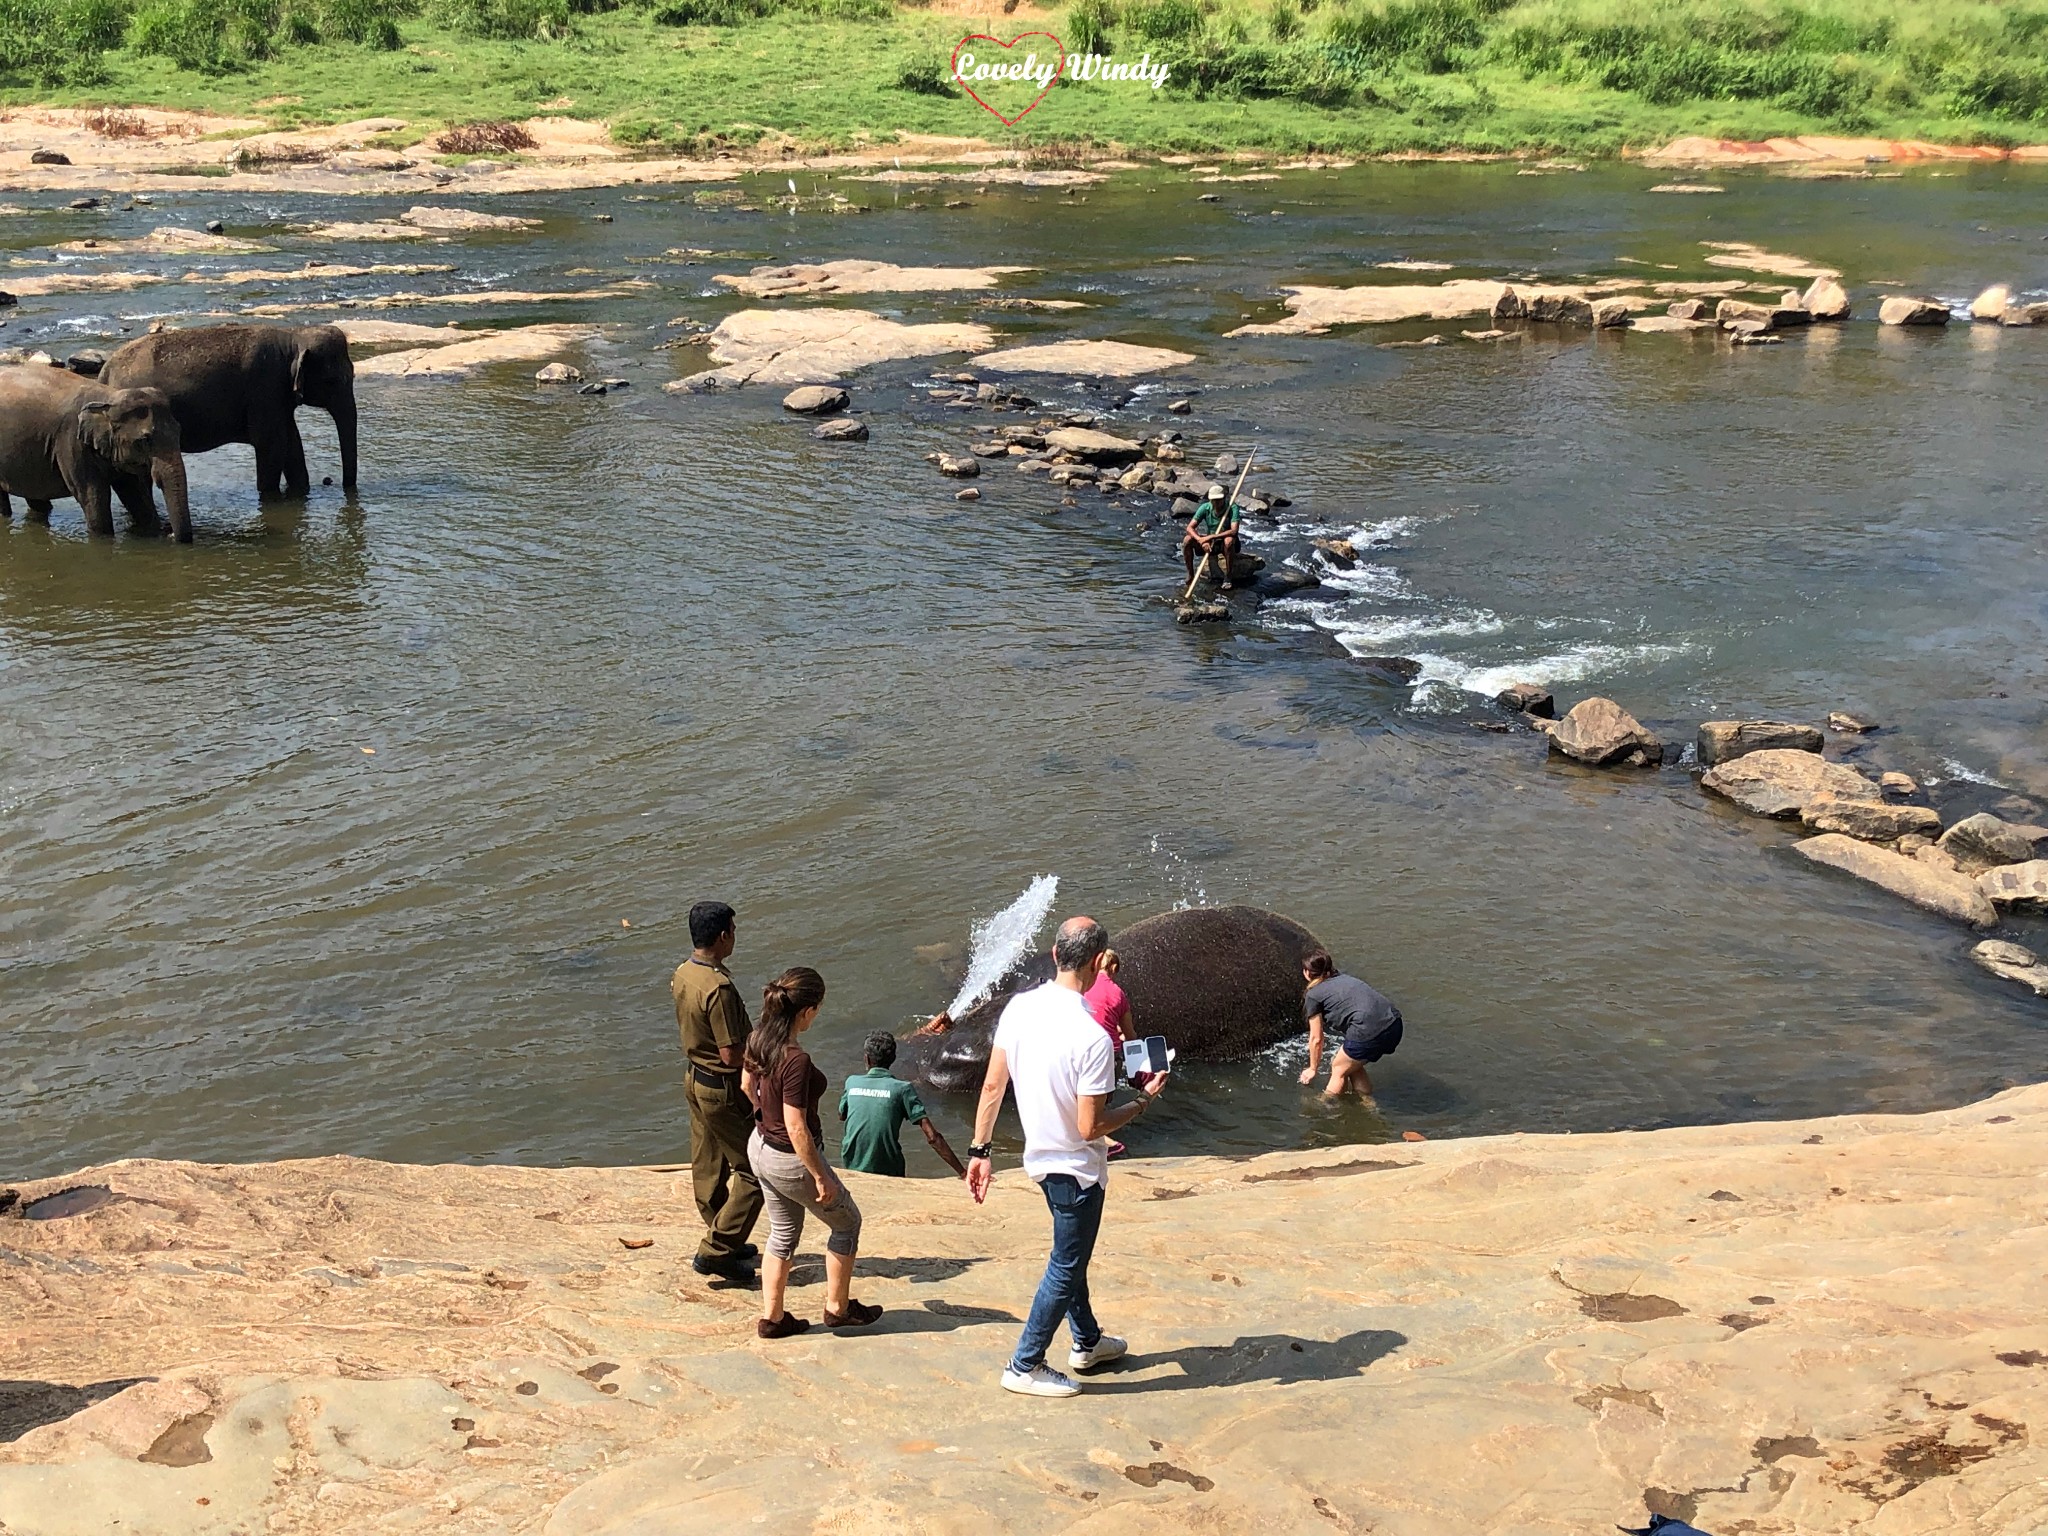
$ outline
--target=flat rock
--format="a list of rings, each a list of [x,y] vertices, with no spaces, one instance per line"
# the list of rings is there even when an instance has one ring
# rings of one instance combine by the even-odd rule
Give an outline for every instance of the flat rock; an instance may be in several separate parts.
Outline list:
[[[2020,864],[2034,860],[2034,843],[2028,832],[1986,811],[1969,816],[1948,829],[1939,840],[1939,846],[1965,868]]]
[[[850,397],[846,389],[825,385],[805,385],[789,392],[781,401],[783,409],[797,413],[820,414],[841,412],[848,406]]]
[[[1948,307],[1938,300],[1894,295],[1885,298],[1880,305],[1879,318],[1881,324],[1887,326],[1946,326],[1952,318]]]
[[[449,378],[465,377],[492,363],[538,361],[596,338],[595,327],[559,324],[468,334],[470,339],[388,353],[356,361],[356,377]]]
[[[748,383],[795,385],[831,380],[877,363],[955,353],[978,353],[993,345],[994,332],[978,323],[905,324],[859,309],[743,310],[722,320],[709,337],[708,358],[721,366],[663,386],[672,393],[741,386]]]
[[[1551,752],[1591,766],[1604,766],[1627,762],[1639,755],[1647,766],[1662,761],[1662,743],[1613,700],[1594,696],[1575,705],[1549,734]]]
[[[1710,766],[1761,750],[1796,750],[1818,753],[1824,748],[1824,737],[1819,729],[1797,723],[1763,720],[1705,721],[1698,730],[1696,746],[1699,763]]]
[[[2048,965],[2043,965],[2032,951],[2018,944],[1988,939],[1976,945],[1971,952],[1972,960],[1996,976],[2025,985],[2038,996],[2048,997]]]
[[[825,441],[867,441],[869,436],[869,429],[866,423],[856,418],[837,418],[819,424],[813,428],[813,436]]]
[[[881,261],[851,259],[828,262],[756,266],[747,275],[714,274],[712,282],[749,297],[764,298],[816,295],[980,290],[995,286],[1002,277],[1034,270],[1019,266],[955,267],[908,267]]]
[[[349,338],[351,349],[390,346],[423,346],[446,345],[477,338],[478,333],[451,325],[431,326],[374,318],[349,317],[336,322]]]
[[[459,207],[415,205],[399,216],[399,222],[417,229],[440,232],[509,231],[537,229],[543,224],[540,219],[509,215],[492,214]]]
[[[1172,369],[1196,361],[1194,355],[1166,348],[1142,346],[1109,340],[1071,340],[988,352],[976,358],[977,366],[1001,372],[1019,373],[1030,372],[1096,377],[1131,377]]]
[[[1704,259],[1707,265],[1799,278],[1839,278],[1841,272],[1797,256],[1772,252],[1748,242],[1702,241],[1701,245],[1713,252]]]
[[[1753,814],[1780,819],[1798,818],[1807,804],[1823,793],[1842,799],[1880,800],[1879,786],[1850,767],[1828,762],[1811,751],[1795,749],[1762,749],[1713,766],[1700,780],[1702,789],[1729,800]]]
[[[1977,876],[1979,888],[1999,907],[2016,906],[2034,909],[2048,907],[2048,860],[2030,860],[2021,863],[1997,866]]]
[[[1797,853],[1813,862],[1834,868],[1878,886],[1928,911],[1979,927],[1994,926],[1998,918],[1993,905],[1973,880],[1843,834],[1824,834],[1796,844]]]
[[[1908,835],[1925,837],[1940,833],[1941,816],[1929,807],[1897,804],[1823,792],[1808,800],[1800,811],[1800,820],[1811,830],[1823,833],[1838,833],[1873,842],[1894,842]]]
[[[1059,427],[1046,432],[1044,436],[1045,445],[1056,452],[1067,453],[1092,463],[1119,463],[1144,457],[1142,444],[1115,435],[1084,427]]]

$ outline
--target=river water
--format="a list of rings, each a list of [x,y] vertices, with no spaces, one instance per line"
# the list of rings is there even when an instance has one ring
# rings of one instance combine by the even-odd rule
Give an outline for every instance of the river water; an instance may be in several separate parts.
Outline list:
[[[1701,717],[1853,710],[1886,724],[1858,760],[1926,776],[1942,809],[2035,815],[2046,798],[2041,422],[2048,419],[2048,331],[1883,332],[1868,319],[1882,293],[2048,285],[2048,176],[2011,167],[1828,182],[1729,176],[1722,196],[1650,195],[1657,174],[1625,166],[1527,177],[1506,166],[1367,166],[1242,185],[1146,171],[1088,189],[913,190],[803,176],[801,206],[746,211],[679,187],[476,201],[545,225],[416,249],[308,239],[291,225],[400,212],[400,204],[242,196],[214,181],[140,209],[69,212],[56,197],[0,225],[20,262],[48,262],[51,243],[222,219],[280,254],[66,261],[179,274],[318,260],[451,262],[451,274],[230,289],[200,281],[22,302],[0,340],[64,353],[168,316],[404,290],[575,289],[632,277],[653,283],[627,300],[393,310],[400,320],[596,320],[609,328],[585,367],[633,381],[601,399],[535,387],[526,363],[458,382],[364,380],[361,496],[259,511],[244,449],[192,460],[196,544],[86,540],[75,509],[0,533],[0,1175],[30,1176],[131,1154],[235,1160],[339,1152],[415,1160],[672,1161],[687,1143],[667,973],[689,948],[683,914],[706,894],[738,906],[743,987],[793,962],[819,966],[832,988],[814,1045],[828,1072],[852,1070],[861,1036],[939,1007],[971,924],[1054,872],[1061,905],[1119,924],[1180,903],[1246,901],[1290,913],[1405,1009],[1408,1043],[1377,1072],[1379,1106],[1327,1109],[1294,1083],[1300,1051],[1183,1073],[1139,1151],[1226,1151],[1522,1129],[1581,1130],[1948,1105],[2048,1072],[2043,1006],[1973,968],[1969,934],[1791,857],[1791,832],[1707,802],[1684,771],[1605,775],[1551,765],[1534,736],[1494,734],[1480,690],[1523,676],[1613,697],[1681,741]],[[990,472],[970,505],[921,460],[972,435],[917,388],[931,364],[888,364],[854,380],[870,443],[818,445],[769,390],[679,398],[657,388],[702,355],[654,350],[666,320],[731,312],[707,278],[757,260],[849,257],[1037,267],[1001,291],[1092,305],[1063,313],[986,312],[971,294],[857,300],[905,318],[985,318],[1015,337],[1108,336],[1190,350],[1199,361],[1104,418],[1113,429],[1182,428],[1198,461],[1251,440],[1295,504],[1255,535],[1270,558],[1300,558],[1308,533],[1351,533],[1372,549],[1331,603],[1275,603],[1220,630],[1176,627],[1162,601],[1179,579],[1157,503],[1061,499],[1040,477]],[[1567,333],[1467,344],[1453,322],[1226,341],[1243,318],[1275,319],[1281,282],[1372,282],[1377,261],[1448,261],[1456,274],[1740,276],[1702,266],[1706,240],[1748,241],[1842,269],[1865,319],[1741,351],[1711,337]],[[1359,669],[1349,651],[1411,654],[1435,682],[1410,696]],[[315,477],[337,471],[327,419],[302,412]],[[1041,400],[1101,410],[1115,395],[1034,379]],[[872,205],[865,217],[823,212],[830,190]],[[957,1143],[968,1105],[935,1106]],[[1450,346],[1383,349],[1437,331]]]

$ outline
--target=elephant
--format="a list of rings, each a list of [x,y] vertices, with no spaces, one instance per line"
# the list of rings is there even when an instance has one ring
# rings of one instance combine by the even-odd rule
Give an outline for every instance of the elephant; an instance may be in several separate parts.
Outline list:
[[[1148,917],[1111,936],[1122,962],[1118,981],[1129,997],[1134,1035],[1160,1034],[1167,1038],[1182,1062],[1226,1061],[1246,1056],[1306,1029],[1302,957],[1323,946],[1306,928],[1283,916],[1248,905],[1178,910]],[[902,1042],[898,1066],[918,1082],[940,1092],[978,1091],[987,1066],[995,1025],[1010,996],[1052,976],[1051,955],[1041,952],[1021,960],[988,997],[971,1008],[942,1033],[913,1033]]]
[[[162,331],[127,343],[112,354],[100,373],[101,382],[120,387],[156,387],[169,397],[184,435],[185,453],[204,453],[231,442],[249,443],[255,448],[259,498],[305,497],[311,486],[294,412],[301,403],[327,410],[335,422],[341,453],[344,489],[357,485],[357,417],[353,367],[346,333],[334,326],[214,325]]]
[[[25,498],[31,518],[47,521],[54,497],[71,496],[79,503],[91,534],[113,535],[112,496],[117,494],[137,528],[153,531],[159,526],[151,485],[161,485],[174,536],[182,543],[192,539],[179,425],[167,396],[153,388],[113,388],[63,369],[33,363],[0,367],[0,518],[13,515],[8,492]]]

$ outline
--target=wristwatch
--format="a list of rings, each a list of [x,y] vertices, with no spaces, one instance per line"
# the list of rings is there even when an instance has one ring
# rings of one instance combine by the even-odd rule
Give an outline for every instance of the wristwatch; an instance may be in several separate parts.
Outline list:
[[[977,1145],[969,1145],[968,1152],[970,1160],[992,1160],[993,1147],[991,1143]]]

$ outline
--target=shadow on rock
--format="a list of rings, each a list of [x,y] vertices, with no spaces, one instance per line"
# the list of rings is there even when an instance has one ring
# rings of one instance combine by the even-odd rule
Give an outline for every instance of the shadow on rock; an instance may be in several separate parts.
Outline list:
[[[1279,1334],[1241,1337],[1229,1345],[1199,1346],[1135,1355],[1085,1379],[1087,1395],[1135,1394],[1246,1385],[1336,1381],[1351,1378],[1407,1343],[1406,1336],[1392,1330],[1370,1329],[1349,1333],[1331,1342]],[[1166,1365],[1179,1365],[1182,1375],[1155,1377],[1148,1374]]]
[[[855,1270],[856,1279],[864,1277],[931,1284],[959,1278],[975,1265],[989,1261],[984,1256],[967,1258],[923,1257],[863,1257],[857,1260]],[[793,1287],[820,1284],[824,1279],[823,1258],[814,1255],[799,1258],[792,1265],[789,1282]]]
[[[151,1378],[127,1378],[102,1381],[81,1386],[30,1380],[0,1380],[0,1443],[12,1442],[32,1430],[65,1419],[128,1388]]]

